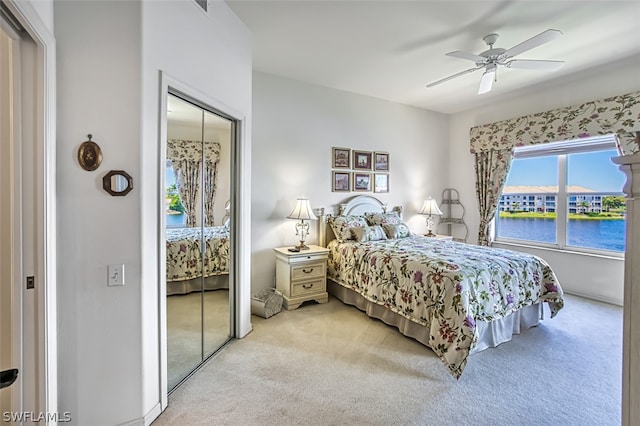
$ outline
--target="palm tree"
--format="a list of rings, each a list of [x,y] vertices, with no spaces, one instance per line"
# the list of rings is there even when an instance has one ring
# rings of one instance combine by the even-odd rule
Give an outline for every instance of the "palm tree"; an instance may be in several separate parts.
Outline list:
[[[584,210],[580,213],[586,214],[584,213],[587,213],[590,206],[590,204],[588,201],[584,200],[578,202],[578,206],[582,208]]]

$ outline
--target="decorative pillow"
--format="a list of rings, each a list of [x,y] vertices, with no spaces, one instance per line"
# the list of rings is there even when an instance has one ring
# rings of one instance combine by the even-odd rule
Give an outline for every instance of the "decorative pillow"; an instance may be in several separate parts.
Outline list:
[[[365,227],[368,226],[364,216],[356,215],[346,215],[344,216],[330,216],[327,218],[327,222],[331,227],[337,240],[341,242],[352,239],[351,228]]]
[[[412,234],[410,230],[406,224],[402,223],[398,224],[386,224],[382,225],[387,238],[391,239],[404,238],[411,236]]]
[[[358,242],[376,241],[381,240],[386,240],[387,238],[381,226],[375,225],[377,226],[355,227],[350,229],[352,237]]]
[[[390,213],[365,213],[365,217],[369,225],[373,226],[374,225],[394,224],[399,224],[403,223],[400,217],[397,212],[392,212]]]

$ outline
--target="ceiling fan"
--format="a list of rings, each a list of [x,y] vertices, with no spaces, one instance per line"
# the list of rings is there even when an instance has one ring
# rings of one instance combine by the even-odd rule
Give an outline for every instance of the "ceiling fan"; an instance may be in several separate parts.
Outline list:
[[[455,51],[447,53],[445,55],[468,60],[475,62],[476,67],[460,72],[426,85],[431,87],[480,69],[485,69],[481,79],[478,94],[482,94],[491,90],[493,82],[496,80],[496,72],[499,65],[511,68],[547,71],[554,71],[560,68],[565,61],[545,60],[511,59],[514,57],[525,52],[550,41],[563,34],[560,30],[549,29],[509,49],[497,48],[492,47],[499,37],[499,34],[489,34],[483,38],[484,42],[489,46],[489,49],[477,55],[462,51]]]

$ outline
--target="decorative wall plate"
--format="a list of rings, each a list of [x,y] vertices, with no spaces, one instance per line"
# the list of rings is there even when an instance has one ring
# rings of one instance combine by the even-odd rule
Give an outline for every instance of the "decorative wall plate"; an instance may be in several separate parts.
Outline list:
[[[97,169],[100,165],[102,161],[102,153],[100,148],[95,142],[91,141],[92,135],[88,134],[88,141],[83,142],[80,146],[78,150],[78,161],[81,167],[85,170],[89,171],[93,171]]]

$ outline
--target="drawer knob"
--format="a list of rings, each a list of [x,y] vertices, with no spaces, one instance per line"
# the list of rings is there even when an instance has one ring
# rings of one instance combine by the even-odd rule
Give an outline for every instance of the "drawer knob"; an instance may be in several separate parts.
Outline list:
[[[304,284],[301,286],[305,289],[309,289],[312,288],[314,284],[312,283],[308,284]]]
[[[315,269],[313,268],[312,268],[308,270],[307,269],[303,269],[301,270],[305,273],[310,273]]]

